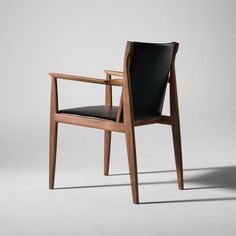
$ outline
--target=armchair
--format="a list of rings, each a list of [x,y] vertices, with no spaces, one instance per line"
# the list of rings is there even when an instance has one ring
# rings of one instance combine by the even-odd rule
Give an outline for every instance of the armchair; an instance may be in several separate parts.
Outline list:
[[[171,126],[172,130],[178,183],[179,189],[184,189],[180,127],[178,102],[175,67],[175,60],[179,45],[177,42],[160,44],[133,42],[127,42],[124,60],[124,68],[122,72],[117,71],[105,70],[106,79],[102,79],[55,73],[50,73],[51,81],[51,100],[50,123],[50,139],[49,162],[49,189],[54,188],[56,158],[57,138],[58,123],[63,123],[100,129],[104,130],[104,175],[109,175],[109,169],[111,137],[112,131],[124,133],[126,138],[130,178],[133,203],[139,204],[138,180],[135,138],[135,127],[139,126],[159,123]],[[59,110],[58,105],[57,79],[71,80],[105,85],[105,105],[97,106],[80,107],[76,108]],[[162,115],[162,110],[166,89],[169,82],[170,92],[170,116]],[[112,106],[112,86],[118,86],[122,87],[122,91],[119,106]]]

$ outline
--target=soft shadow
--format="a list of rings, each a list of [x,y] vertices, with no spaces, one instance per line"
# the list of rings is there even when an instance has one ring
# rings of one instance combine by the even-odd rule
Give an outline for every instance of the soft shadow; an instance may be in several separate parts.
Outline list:
[[[209,189],[223,188],[227,188],[229,186],[223,186],[217,185],[219,186],[210,186],[196,187],[188,187],[186,188],[185,186],[184,190],[194,190]]]
[[[234,167],[236,170],[236,166],[225,166],[221,167],[208,167],[198,168],[194,168],[184,169],[184,172],[193,171],[211,170],[216,170],[224,168],[230,168]],[[152,170],[154,171],[142,171],[138,172],[139,176],[141,174],[154,174],[167,173],[176,172],[176,170],[164,170],[156,171]],[[114,176],[129,175],[129,173],[112,173],[114,174],[109,174],[109,176]]]
[[[223,197],[221,198],[211,198],[195,199],[178,200],[159,201],[145,202],[141,202],[138,204],[156,204],[173,203],[186,203],[191,202],[189,203],[196,202],[204,202],[221,201],[229,201],[236,200],[236,197]]]
[[[175,172],[175,170],[165,170],[161,171],[150,171],[142,172],[138,172],[139,176],[141,174],[157,174],[162,173]],[[109,176],[118,176],[129,175],[129,173],[117,173],[113,174],[109,174]]]
[[[58,187],[54,188],[54,190],[71,189],[75,189],[92,188],[98,188],[111,187],[115,187],[130,186],[130,183],[124,183],[120,184],[115,184],[99,185],[95,185],[79,186],[74,186],[62,187]],[[157,181],[153,182],[142,182],[138,184],[140,185],[152,185],[163,184],[174,183],[177,181]]]
[[[199,171],[199,175],[195,173],[193,177],[188,176],[185,180],[185,186],[192,185],[200,185],[200,187],[185,187],[184,191],[185,190],[195,190],[223,188],[228,191],[236,191],[236,166],[224,166],[222,167],[214,167],[202,168],[190,169],[184,170],[184,172],[189,171]],[[236,197],[226,197],[218,198],[220,197],[216,198],[210,198],[194,199],[178,200],[158,201],[142,202],[139,204],[154,204],[175,203],[186,203],[201,202],[224,201],[229,201],[236,200]]]
[[[185,181],[185,185],[191,184],[198,185],[204,185],[200,187],[188,188],[184,188],[187,190],[199,189],[203,189],[207,187],[204,186],[210,186],[206,188],[224,188],[232,191],[236,191],[236,166],[224,166],[224,167],[204,168],[198,170],[201,171],[198,175],[194,175],[193,177],[187,177]]]
[[[185,187],[185,190],[190,190],[217,188],[227,188],[232,190],[236,190],[236,166],[223,166],[221,167],[212,167],[196,168],[184,169],[184,172],[198,171],[202,171],[197,176],[185,178],[184,181],[185,182],[185,186],[189,184],[195,184],[199,185],[200,184],[205,185],[207,186],[194,187],[190,187],[192,188]],[[165,173],[176,172],[176,170],[163,170],[161,171],[156,171],[138,172],[139,176],[141,174],[158,174]],[[119,173],[117,174],[110,174],[109,176],[129,175],[129,173]],[[167,181],[170,183],[177,182],[175,181]]]
[[[224,166],[220,167],[210,167],[189,169],[185,169],[184,172],[199,171],[198,175],[195,172],[192,178],[189,174],[184,180],[185,186],[185,191],[208,189],[224,188],[224,189],[232,191],[236,191],[236,166]],[[219,201],[236,200],[236,197],[224,197],[220,198],[211,198],[195,199],[177,200],[142,202],[139,204],[150,204],[171,203],[175,203],[198,202],[202,202]],[[130,186],[130,183],[122,183],[120,184],[96,185],[85,186],[81,186],[63,187],[54,188],[55,190],[68,189],[96,188],[111,187],[115,187]],[[138,185],[150,185],[165,184],[169,184],[176,183],[176,179],[169,181],[142,182]],[[175,172],[175,170],[165,170],[161,171],[156,171],[140,172],[137,174],[152,174],[156,173],[158,174],[162,173]],[[120,174],[112,174],[109,176],[128,175],[128,173],[122,173]],[[196,185],[196,187],[186,187],[189,185]]]

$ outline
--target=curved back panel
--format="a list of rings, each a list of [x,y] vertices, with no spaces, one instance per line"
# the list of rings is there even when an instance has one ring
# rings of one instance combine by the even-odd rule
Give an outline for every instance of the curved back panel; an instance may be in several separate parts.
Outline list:
[[[132,45],[130,64],[128,71],[130,82],[132,98],[134,118],[142,118],[161,115],[167,83],[167,81],[171,64],[175,43],[158,44],[148,43],[133,42]]]

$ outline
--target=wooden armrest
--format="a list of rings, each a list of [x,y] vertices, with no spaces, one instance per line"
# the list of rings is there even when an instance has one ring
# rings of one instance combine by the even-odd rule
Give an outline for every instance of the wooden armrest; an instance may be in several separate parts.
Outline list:
[[[117,71],[108,70],[104,70],[105,73],[111,75],[122,77],[123,77],[123,72]]]
[[[68,80],[72,80],[84,82],[94,83],[98,84],[102,84],[106,85],[105,81],[104,79],[100,79],[88,77],[72,75],[65,74],[53,73],[49,73],[49,75],[53,78],[63,79]]]
[[[53,78],[69,80],[71,80],[85,82],[98,84],[109,85],[118,86],[122,86],[123,84],[123,83],[122,79],[114,79],[107,81],[109,80],[95,78],[80,76],[64,74],[56,73],[49,73],[49,75]]]

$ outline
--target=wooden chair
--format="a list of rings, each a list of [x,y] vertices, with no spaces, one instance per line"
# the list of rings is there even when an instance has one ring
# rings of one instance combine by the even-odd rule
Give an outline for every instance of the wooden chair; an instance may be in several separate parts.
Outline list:
[[[126,139],[129,169],[133,201],[134,204],[139,204],[138,182],[136,156],[135,135],[134,128],[137,126],[160,123],[161,124],[171,125],[173,138],[178,185],[179,189],[184,189],[183,176],[181,141],[179,115],[175,67],[175,59],[179,44],[175,42],[171,43],[158,44],[134,42],[127,42],[124,60],[124,67],[123,72],[105,70],[106,75],[106,79],[101,79],[70,75],[54,73],[50,73],[51,79],[51,99],[50,132],[49,177],[49,188],[54,189],[55,168],[56,158],[57,136],[58,123],[64,123],[100,129],[104,130],[104,175],[108,175],[109,168],[111,137],[111,132],[113,131],[125,133]],[[57,79],[72,80],[105,85],[106,89],[105,94],[105,106],[100,106],[81,107],[72,109],[58,110]],[[161,115],[166,88],[169,82],[170,92],[170,116]],[[119,107],[112,105],[112,86],[122,86],[122,92]],[[111,79],[114,75],[116,78]]]

